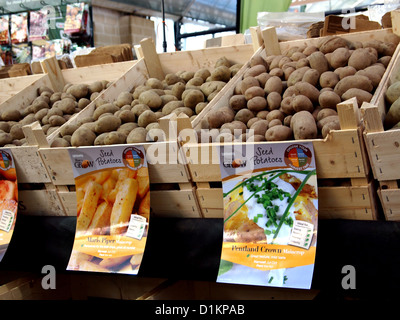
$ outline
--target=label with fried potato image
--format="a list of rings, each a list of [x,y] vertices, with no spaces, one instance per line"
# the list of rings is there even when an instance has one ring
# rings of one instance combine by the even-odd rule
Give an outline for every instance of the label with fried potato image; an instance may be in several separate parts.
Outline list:
[[[0,261],[2,260],[5,254],[12,237],[17,215],[18,205],[18,187],[15,163],[10,149],[2,148],[0,150]]]
[[[141,263],[147,238],[150,214],[150,185],[148,168],[143,147],[134,145],[118,145],[110,147],[95,147],[68,149],[73,169],[75,181],[77,206],[77,218],[75,239],[67,270],[72,270],[113,273],[137,274]]]
[[[275,143],[236,145],[225,145],[220,147],[220,163],[223,191],[224,225],[223,242],[220,265],[217,282],[226,283],[308,289],[311,287],[316,250],[318,207],[317,180],[313,147],[312,143]]]

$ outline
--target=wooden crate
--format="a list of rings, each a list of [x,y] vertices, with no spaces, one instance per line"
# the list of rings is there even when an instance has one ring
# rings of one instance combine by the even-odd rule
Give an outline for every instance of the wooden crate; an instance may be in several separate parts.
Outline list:
[[[230,47],[220,48],[183,52],[157,54],[150,38],[141,42],[141,52],[145,58],[140,60],[120,77],[114,83],[97,98],[113,102],[121,91],[130,91],[140,85],[144,84],[147,79],[151,77],[163,78],[165,74],[184,70],[189,71],[195,71],[202,67],[214,68],[215,62],[223,56],[238,63],[247,61],[253,53],[252,46]],[[180,217],[201,217],[201,212],[198,205],[195,190],[195,186],[192,182],[186,164],[179,162],[175,162],[163,164],[152,164],[151,154],[148,153],[150,181],[152,185],[151,200],[151,206],[154,213],[159,216]],[[76,205],[75,194],[73,190],[74,181],[67,148],[49,148],[50,143],[60,134],[57,130],[46,139],[36,136],[37,143],[39,147],[39,153],[44,163],[52,183],[57,187],[60,198],[67,215],[76,215]],[[144,144],[146,151],[152,148],[159,148],[158,152],[166,152],[168,157],[171,153],[179,155],[180,151],[176,138],[170,137],[168,141],[160,143],[148,143]],[[79,118],[91,115],[96,106],[92,103],[66,123],[75,123]],[[159,122],[168,126],[173,120],[167,117]]]
[[[57,189],[53,183],[42,157],[39,153],[39,144],[38,139],[41,139],[40,144],[46,144],[48,143],[44,134],[40,127],[36,123],[23,128],[27,141],[27,145],[11,148],[12,153],[14,158],[18,177],[19,187],[19,202],[20,200],[19,212],[24,214],[39,215],[53,215],[60,216],[65,215],[65,210],[62,203],[59,198]],[[55,90],[61,90],[60,87],[67,83],[89,83],[101,79],[112,81],[118,80],[128,67],[132,67],[136,62],[129,62],[117,63],[112,67],[109,65],[104,65],[93,67],[60,70],[59,68],[52,68],[51,63],[55,61],[51,59],[46,61],[48,67],[52,69],[47,74],[33,75],[0,80],[2,95],[1,94],[0,110],[16,109],[21,110],[28,106],[37,96],[37,89],[41,86],[46,86]]]
[[[324,219],[340,219],[363,220],[377,220],[379,217],[379,209],[377,205],[376,187],[372,179],[357,178],[355,179],[318,179],[318,204],[319,218]],[[223,218],[223,199],[222,184],[219,180],[214,182],[196,182],[196,193],[203,217],[208,218]]]
[[[340,103],[337,107],[341,129],[332,131],[325,139],[312,139],[316,160],[317,175],[319,179],[349,179],[350,184],[345,186],[336,186],[320,188],[320,193],[323,199],[340,199],[336,202],[322,200],[320,207],[320,218],[339,218],[369,220],[376,220],[378,216],[375,185],[370,177],[370,166],[366,149],[363,139],[363,130],[360,111],[355,98]],[[210,188],[206,183],[221,182],[219,163],[219,156],[214,144],[208,144],[186,143],[182,147],[188,159],[188,166],[192,179],[197,185],[197,193],[199,200],[199,204],[205,217],[221,217],[222,193]],[[265,49],[257,50],[255,54],[265,58],[271,54],[278,54],[294,46],[309,45],[315,45],[321,40],[316,38],[283,42],[273,44],[275,40],[269,29],[267,32],[263,31],[262,36],[264,42],[269,44]],[[181,128],[201,129],[201,120],[206,117],[209,111],[228,105],[230,97],[234,94],[235,85],[242,79],[236,78],[225,89],[224,93],[217,102],[198,115],[194,120],[188,123],[187,118]],[[344,39],[363,41],[374,39],[383,40],[388,33],[392,33],[391,28],[375,31],[370,31],[341,35]],[[205,164],[200,162],[202,155],[207,155],[209,162]],[[383,77],[382,82],[388,77],[389,67]]]
[[[400,130],[389,130],[385,131],[383,123],[388,107],[385,100],[385,94],[389,86],[396,80],[396,76],[400,75],[400,46],[399,46],[394,57],[388,67],[389,71],[387,77],[380,83],[376,93],[370,103],[364,103],[361,108],[361,111],[365,129],[363,134],[374,178],[378,181],[379,185],[377,190],[386,220],[400,220],[400,189],[398,184],[400,179],[399,149],[400,143]],[[392,21],[396,21],[400,22],[400,10],[392,11]],[[400,30],[397,28],[395,32],[400,36]],[[399,26],[400,24],[398,23],[393,26]]]

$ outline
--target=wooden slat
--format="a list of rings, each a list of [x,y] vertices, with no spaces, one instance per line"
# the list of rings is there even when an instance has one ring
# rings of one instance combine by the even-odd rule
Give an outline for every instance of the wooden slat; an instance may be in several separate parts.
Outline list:
[[[196,71],[202,68],[207,68],[211,71],[215,69],[215,64],[218,59],[225,56],[232,64],[241,63],[245,63],[249,61],[254,52],[252,44],[246,44],[244,45],[239,45],[226,47],[210,48],[188,51],[182,51],[162,53],[159,54],[159,58],[164,74],[180,71]]]
[[[17,109],[21,111],[25,108],[30,105],[33,100],[37,97],[37,89],[41,86],[46,86],[51,87],[52,85],[48,76],[49,75],[44,75],[34,81],[25,87],[25,88],[18,92],[18,94],[11,97],[5,101],[0,105],[0,109],[1,111]]]
[[[351,129],[355,129],[359,127],[360,123],[360,114],[357,102],[357,100],[355,97],[348,100],[342,102],[337,105],[337,110],[339,117],[341,130]]]
[[[109,64],[104,64],[92,66],[77,68],[73,68],[62,70],[62,74],[64,79],[66,83],[80,84],[81,83],[89,84],[95,81],[102,80],[114,81],[121,77],[126,71],[136,64],[137,60],[131,60],[133,61],[120,62]]]
[[[261,30],[259,26],[255,26],[257,27],[251,27],[249,28],[251,36],[253,48],[254,52],[255,52],[264,44],[263,39],[261,34]]]
[[[162,81],[165,77],[162,66],[161,65],[159,57],[156,51],[155,45],[152,38],[147,38],[140,41],[143,56],[146,63],[147,69],[150,77],[152,78],[156,78]]]
[[[385,217],[386,220],[391,221],[400,221],[400,189],[379,189],[378,191],[378,195],[380,199],[383,209]]]
[[[275,27],[268,27],[261,30],[261,34],[262,36],[266,54],[269,55],[280,55],[281,53],[281,49],[278,40],[278,38]]]
[[[56,91],[62,91],[65,85],[65,81],[58,63],[57,59],[54,57],[41,61],[41,65],[44,71],[48,76],[52,85],[53,90]]]

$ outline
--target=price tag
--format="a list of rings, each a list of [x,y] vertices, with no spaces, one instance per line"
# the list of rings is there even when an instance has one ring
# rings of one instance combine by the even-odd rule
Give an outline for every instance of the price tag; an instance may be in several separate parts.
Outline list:
[[[306,249],[309,249],[310,245],[312,241],[314,227],[313,224],[308,223],[303,221],[296,220],[293,226],[291,235],[288,244]]]
[[[130,219],[126,236],[139,240],[141,240],[146,229],[146,218],[136,214],[132,214]]]
[[[0,220],[0,229],[4,231],[9,232],[10,231],[13,224],[15,215],[14,212],[13,212],[9,210],[3,210],[2,213]]]

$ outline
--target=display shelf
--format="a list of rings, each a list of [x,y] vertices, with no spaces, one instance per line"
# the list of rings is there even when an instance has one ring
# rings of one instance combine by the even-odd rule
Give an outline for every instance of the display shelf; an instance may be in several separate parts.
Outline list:
[[[150,179],[152,186],[152,205],[153,211],[162,216],[189,217],[202,217],[199,209],[195,192],[195,185],[191,182],[186,163],[179,161],[180,153],[176,138],[170,136],[166,142],[144,143],[148,158]],[[212,69],[218,59],[224,56],[236,63],[248,61],[253,53],[251,46],[246,45],[235,47],[228,47],[194,51],[162,54],[157,54],[151,39],[145,39],[141,44],[144,55],[147,59],[141,59],[124,72],[107,90],[100,94],[98,98],[110,102],[114,101],[122,91],[130,91],[143,84],[151,77],[162,77],[166,74],[183,70],[190,71],[196,71],[200,68],[205,67]],[[38,130],[34,138],[39,146],[39,153],[52,183],[56,188],[66,215],[73,215],[76,210],[76,201],[73,187],[74,183],[71,165],[68,154],[68,148],[49,148],[50,143],[59,136],[59,129],[44,139]],[[83,117],[91,116],[96,108],[95,101],[69,120],[66,124],[75,124]],[[159,121],[161,127],[167,134],[171,124],[175,121],[172,116],[166,116]],[[112,69],[114,64],[93,67],[96,73],[93,77],[97,77],[106,72],[108,67]],[[85,81],[85,68],[78,68],[74,73],[79,76],[79,81]],[[174,159],[169,163],[162,163],[155,161],[163,158],[164,154],[166,159]],[[149,54],[154,60],[149,63]],[[67,75],[71,70],[64,71]],[[124,63],[129,66],[128,62]]]
[[[362,116],[365,127],[363,134],[374,178],[377,180],[379,185],[377,191],[385,216],[387,220],[400,220],[400,204],[398,200],[400,196],[400,189],[398,185],[398,180],[400,180],[400,167],[398,163],[400,136],[400,129],[385,130],[384,125],[386,114],[390,106],[385,97],[387,91],[390,85],[399,80],[400,70],[400,46],[398,46],[395,57],[390,63],[388,75],[380,84],[376,93],[370,103],[364,103],[361,108]],[[400,15],[400,10],[392,11],[392,21],[399,21]],[[400,34],[398,28],[396,28],[397,34]]]

